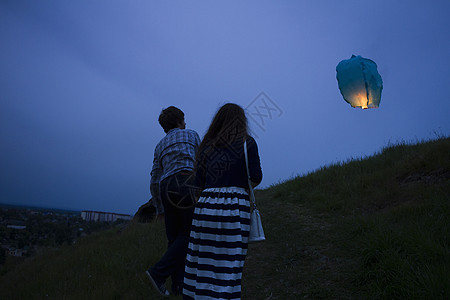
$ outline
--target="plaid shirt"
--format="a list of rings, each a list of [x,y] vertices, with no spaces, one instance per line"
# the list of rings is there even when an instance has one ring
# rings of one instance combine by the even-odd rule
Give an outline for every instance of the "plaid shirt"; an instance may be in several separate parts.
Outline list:
[[[170,130],[167,134],[157,145],[155,149],[154,156],[153,165],[151,173],[151,184],[158,183],[169,176],[184,170],[187,171],[191,171],[194,167],[195,153],[200,143],[199,135],[194,130],[174,128]]]

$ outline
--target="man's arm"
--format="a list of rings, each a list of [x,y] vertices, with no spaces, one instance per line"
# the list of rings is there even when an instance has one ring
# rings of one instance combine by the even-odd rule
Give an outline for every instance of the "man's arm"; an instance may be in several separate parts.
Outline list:
[[[164,213],[164,209],[162,203],[160,195],[159,186],[160,179],[162,174],[162,169],[160,164],[158,147],[155,148],[152,170],[151,173],[150,186],[150,190],[152,197],[154,206],[155,206],[157,215]]]
[[[153,165],[152,168],[151,173],[151,177],[150,184],[158,183],[159,184],[162,173],[162,168],[161,166],[159,157],[160,155],[158,148],[159,147],[156,147],[154,153]]]

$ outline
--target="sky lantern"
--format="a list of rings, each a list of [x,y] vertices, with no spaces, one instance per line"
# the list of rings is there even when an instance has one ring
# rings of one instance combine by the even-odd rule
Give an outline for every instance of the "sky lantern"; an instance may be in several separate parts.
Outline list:
[[[377,70],[377,66],[374,61],[358,56],[353,55],[350,59],[341,61],[336,68],[338,85],[341,93],[345,101],[349,103],[353,107],[359,107],[363,109],[372,108],[378,108],[381,98],[381,94],[383,86],[382,79]]]

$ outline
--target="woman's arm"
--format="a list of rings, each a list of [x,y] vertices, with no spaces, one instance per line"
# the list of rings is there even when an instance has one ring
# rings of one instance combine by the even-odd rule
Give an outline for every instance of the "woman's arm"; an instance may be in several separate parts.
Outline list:
[[[257,182],[250,181],[250,183],[252,187],[253,188],[254,188],[260,184],[260,182],[256,183]]]
[[[250,136],[247,140],[247,146],[249,170],[250,182],[251,180],[252,187],[256,187],[262,180],[262,171],[260,163],[260,159],[259,155],[258,148],[256,141],[251,137]]]

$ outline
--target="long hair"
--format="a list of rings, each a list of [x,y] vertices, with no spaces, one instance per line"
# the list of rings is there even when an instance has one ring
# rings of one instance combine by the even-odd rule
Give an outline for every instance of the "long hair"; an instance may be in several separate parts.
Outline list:
[[[236,140],[246,138],[248,135],[248,122],[243,108],[237,104],[231,103],[227,103],[220,108],[214,117],[197,151],[196,160],[198,163],[199,155],[207,148],[211,148],[231,146]]]

